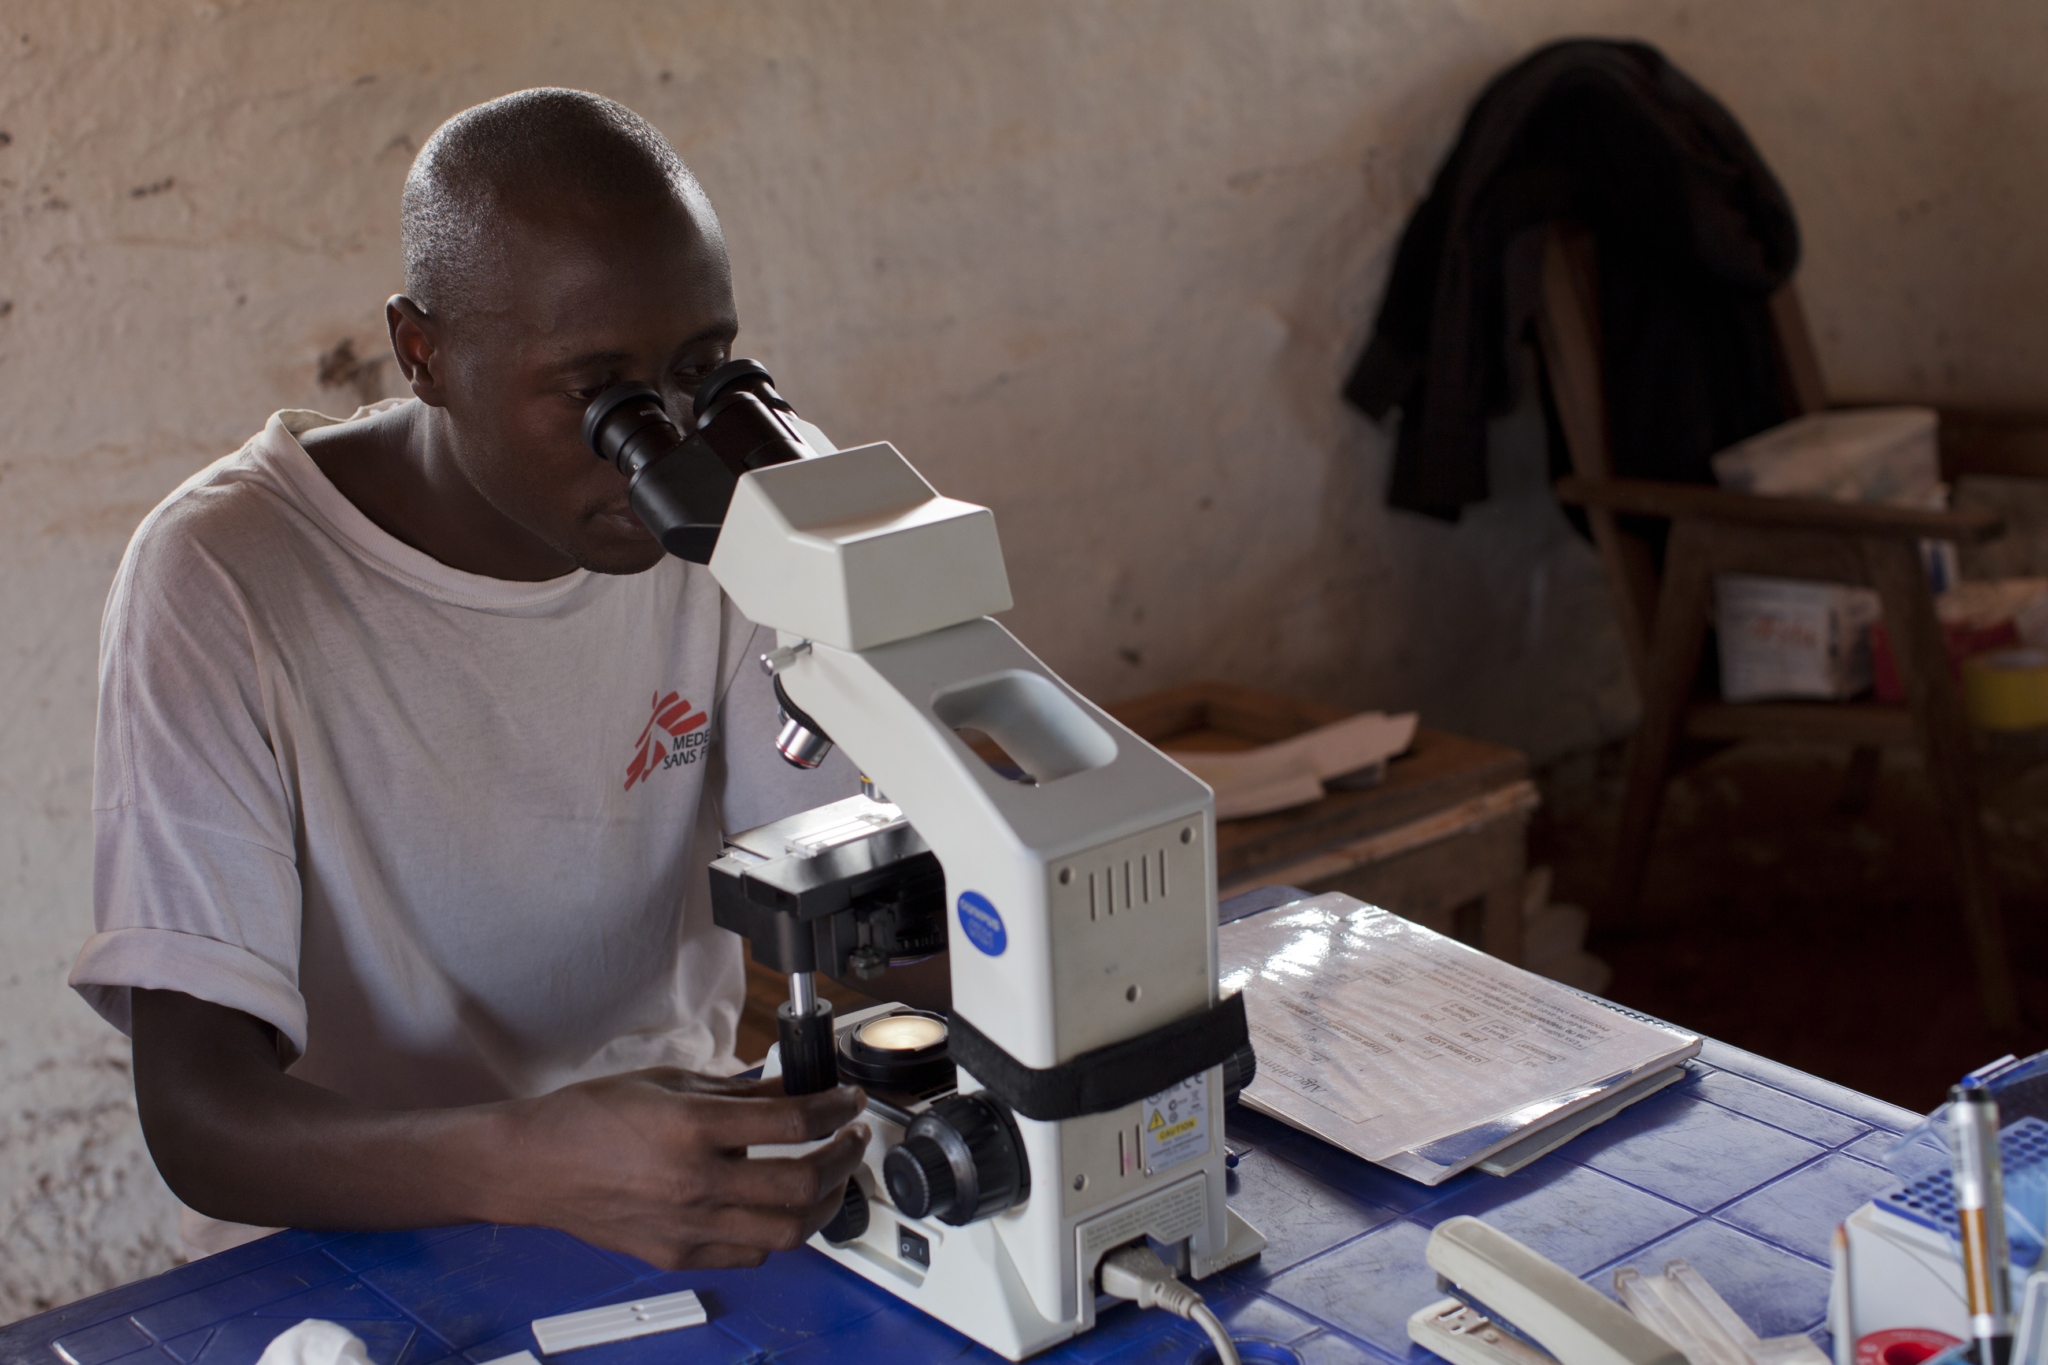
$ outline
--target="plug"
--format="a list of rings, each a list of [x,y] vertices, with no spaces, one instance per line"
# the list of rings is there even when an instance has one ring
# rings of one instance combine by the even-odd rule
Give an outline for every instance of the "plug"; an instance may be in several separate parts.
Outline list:
[[[1105,1256],[1099,1269],[1102,1292],[1135,1302],[1142,1308],[1159,1307],[1181,1318],[1191,1318],[1191,1309],[1202,1305],[1201,1295],[1177,1280],[1175,1271],[1161,1260],[1143,1241],[1117,1249]]]
[[[1115,1250],[1103,1258],[1098,1275],[1102,1292],[1136,1303],[1141,1308],[1158,1308],[1197,1324],[1208,1335],[1217,1352],[1219,1365],[1240,1365],[1239,1355],[1219,1319],[1206,1305],[1198,1292],[1178,1280],[1175,1272],[1142,1241]]]

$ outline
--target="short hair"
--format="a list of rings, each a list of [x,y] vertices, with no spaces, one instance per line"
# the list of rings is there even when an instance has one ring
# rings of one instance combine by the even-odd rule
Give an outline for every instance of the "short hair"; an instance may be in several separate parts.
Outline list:
[[[403,190],[401,224],[406,294],[430,316],[455,318],[496,259],[493,225],[519,201],[646,202],[664,200],[678,204],[715,234],[718,222],[697,180],[662,133],[624,105],[590,92],[559,88],[536,88],[515,92],[460,112],[441,125],[415,158]]]

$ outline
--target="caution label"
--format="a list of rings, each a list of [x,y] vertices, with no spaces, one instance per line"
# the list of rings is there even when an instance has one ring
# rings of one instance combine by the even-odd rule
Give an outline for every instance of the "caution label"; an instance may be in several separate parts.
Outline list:
[[[1141,1126],[1145,1173],[1152,1176],[1208,1154],[1209,1146],[1207,1115],[1208,1076],[1207,1071],[1189,1078],[1143,1101]]]

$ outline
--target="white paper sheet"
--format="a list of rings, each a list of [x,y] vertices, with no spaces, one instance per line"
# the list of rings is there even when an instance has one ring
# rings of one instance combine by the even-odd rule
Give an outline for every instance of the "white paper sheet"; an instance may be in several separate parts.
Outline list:
[[[1164,750],[1168,756],[1213,788],[1217,820],[1230,819],[1271,812],[1317,801],[1325,792],[1322,784],[1404,753],[1411,746],[1418,722],[1416,712],[1389,716],[1381,711],[1355,715],[1290,738],[1249,749],[1229,751]]]
[[[1352,897],[1331,893],[1224,925],[1218,932],[1223,990],[1243,990],[1258,1067],[1242,1102],[1424,1183],[1433,1184],[1644,1075],[1698,1052],[1699,1038],[1634,1018]]]

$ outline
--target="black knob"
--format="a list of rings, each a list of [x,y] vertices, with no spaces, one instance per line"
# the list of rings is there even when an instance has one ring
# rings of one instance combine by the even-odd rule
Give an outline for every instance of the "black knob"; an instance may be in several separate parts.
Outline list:
[[[808,1019],[797,1020],[788,1001],[776,1007],[785,1094],[793,1096],[816,1093],[831,1089],[839,1083],[831,1001],[820,999]]]
[[[1222,1066],[1222,1074],[1225,1106],[1236,1103],[1242,1091],[1251,1084],[1256,1075],[1256,1055],[1252,1043],[1248,1040],[1227,1057]]]
[[[892,1201],[910,1217],[934,1216],[955,1227],[995,1215],[1023,1201],[1029,1194],[1028,1164],[1016,1125],[1006,1106],[984,1093],[943,1098],[910,1122],[903,1142],[884,1158],[884,1175]]]
[[[840,1209],[820,1232],[827,1241],[836,1245],[844,1244],[858,1239],[867,1231],[870,1220],[870,1205],[858,1178],[849,1178]]]
[[[921,1218],[950,1210],[957,1191],[953,1169],[946,1153],[935,1139],[925,1134],[916,1134],[886,1153],[883,1164],[884,1177],[892,1202],[907,1216]]]

